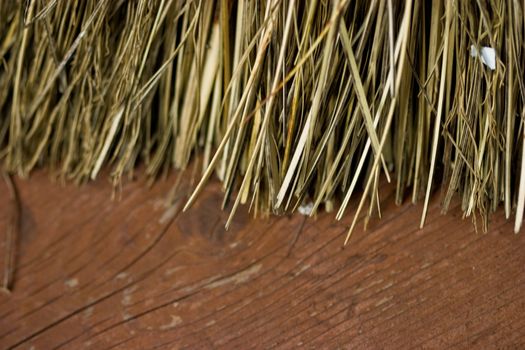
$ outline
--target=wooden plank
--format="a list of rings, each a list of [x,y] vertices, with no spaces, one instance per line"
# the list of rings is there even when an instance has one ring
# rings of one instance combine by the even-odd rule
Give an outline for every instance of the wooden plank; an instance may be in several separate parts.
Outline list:
[[[323,214],[312,220],[297,216],[252,219],[245,211],[240,211],[228,231],[223,230],[228,213],[220,210],[221,196],[219,184],[211,183],[189,213],[179,214],[183,197],[167,205],[166,199],[175,182],[174,177],[160,181],[150,188],[143,179],[124,184],[120,200],[111,200],[111,186],[105,178],[81,186],[52,184],[44,172],[36,171],[29,181],[16,179],[22,203],[22,221],[14,290],[10,296],[0,294],[0,348],[67,349],[90,348],[96,349],[193,348],[404,348],[413,347],[442,348],[452,346],[460,348],[522,348],[524,343],[525,237],[512,234],[512,223],[504,220],[502,212],[494,216],[488,234],[476,234],[470,220],[461,220],[459,209],[442,217],[436,197],[431,203],[427,224],[423,230],[417,229],[422,206],[395,206],[391,190],[387,185],[383,191],[383,220],[372,220],[369,230],[357,229],[348,247],[342,246],[351,218],[350,212],[341,223],[334,221],[333,214]],[[8,199],[7,187],[0,185],[0,234],[6,231]]]

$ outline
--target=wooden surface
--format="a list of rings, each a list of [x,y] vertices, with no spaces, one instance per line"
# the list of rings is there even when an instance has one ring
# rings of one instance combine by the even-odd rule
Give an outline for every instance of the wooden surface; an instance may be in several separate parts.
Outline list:
[[[22,205],[22,221],[14,289],[11,295],[0,295],[0,348],[44,349],[255,348],[336,348],[370,349],[445,348],[523,348],[525,341],[525,234],[512,234],[512,223],[504,220],[502,212],[494,216],[488,234],[475,234],[470,218],[462,221],[458,209],[443,217],[434,199],[425,230],[417,229],[422,207],[408,204],[396,208],[387,188],[383,191],[383,220],[372,220],[366,232],[360,226],[345,249],[342,245],[352,213],[341,222],[336,222],[330,213],[312,219],[297,216],[252,220],[243,210],[237,215],[230,231],[223,230],[227,214],[219,210],[222,198],[217,183],[212,183],[189,213],[178,214],[183,200],[177,192],[171,205],[166,204],[175,179],[162,180],[149,189],[142,180],[125,183],[120,200],[110,201],[111,185],[104,179],[82,186],[52,184],[44,172],[35,172],[29,181],[16,179]],[[0,186],[0,234],[6,230],[9,196],[3,182]]]

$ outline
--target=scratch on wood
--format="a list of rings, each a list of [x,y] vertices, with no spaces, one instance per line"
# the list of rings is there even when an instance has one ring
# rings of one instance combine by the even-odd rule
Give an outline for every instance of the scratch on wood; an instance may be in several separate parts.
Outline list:
[[[295,277],[299,275],[310,268],[311,266],[310,264],[306,264],[302,266],[301,267],[294,275],[294,277]]]
[[[390,296],[387,296],[389,297],[385,297],[378,301],[375,305],[377,307],[378,307],[389,301],[394,297]]]
[[[255,274],[261,269],[262,265],[260,264],[256,264],[249,268],[239,272],[231,276],[220,279],[205,286],[206,289],[213,289],[232,283],[236,285],[243,283],[247,281]]]
[[[122,299],[121,304],[125,306],[126,305],[127,305],[131,304],[131,296],[129,295],[124,295]]]
[[[171,315],[171,319],[170,323],[163,325],[160,328],[160,330],[166,330],[171,329],[182,323],[182,318],[176,315]]]
[[[115,278],[115,279],[119,280],[126,279],[124,278],[128,277],[128,273],[124,272],[120,272],[122,273],[117,274]]]
[[[133,285],[135,286],[132,286],[123,290],[123,297],[121,301],[122,306],[123,305],[127,305],[131,304],[132,300],[132,293],[136,291],[138,289],[138,285]]]
[[[180,206],[181,205],[173,205],[171,206],[165,210],[159,220],[159,224],[164,224],[168,223],[171,219],[175,217]]]
[[[78,286],[79,282],[78,278],[72,278],[68,279],[64,282],[66,286],[70,288],[74,288],[74,287]]]
[[[90,318],[93,314],[94,310],[94,306],[92,306],[88,308],[84,311],[84,318],[88,320],[90,319]]]
[[[167,269],[165,272],[165,275],[168,276],[169,276],[180,270],[183,270],[184,268],[184,266],[175,266],[175,267]]]

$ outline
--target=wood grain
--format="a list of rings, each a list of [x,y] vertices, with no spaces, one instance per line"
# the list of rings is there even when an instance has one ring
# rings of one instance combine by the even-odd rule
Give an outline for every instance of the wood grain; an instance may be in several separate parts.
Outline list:
[[[228,214],[219,209],[222,197],[218,183],[210,184],[194,207],[188,213],[180,213],[188,183],[173,193],[174,177],[162,180],[149,188],[143,179],[124,183],[119,200],[110,200],[112,187],[104,178],[79,187],[51,183],[44,172],[36,171],[29,180],[16,180],[22,207],[22,221],[13,294],[0,296],[0,348],[38,349],[277,348],[349,348],[366,349],[449,348],[523,348],[525,341],[525,272],[525,237],[512,234],[512,223],[505,221],[502,212],[494,216],[487,234],[475,233],[471,220],[462,220],[457,209],[445,216],[440,215],[437,198],[432,201],[426,228],[417,229],[422,207],[409,204],[395,207],[389,186],[383,189],[383,219],[372,221],[366,231],[360,226],[345,249],[342,245],[352,214],[337,223],[332,214],[323,214],[314,219],[297,216],[252,219],[244,210],[238,213],[229,231],[223,229]],[[0,185],[0,234],[4,233],[9,217],[7,187]],[[170,191],[175,199],[169,204]]]

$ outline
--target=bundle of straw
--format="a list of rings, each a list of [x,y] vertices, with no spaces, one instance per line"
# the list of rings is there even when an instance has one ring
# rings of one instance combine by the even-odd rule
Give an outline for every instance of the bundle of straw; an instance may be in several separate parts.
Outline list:
[[[224,203],[233,202],[231,216],[241,203],[248,203],[255,213],[289,213],[310,200],[312,216],[320,207],[343,216],[351,197],[360,191],[361,199],[351,230],[367,204],[367,217],[380,212],[380,178],[395,182],[397,203],[409,198],[424,201],[423,226],[430,196],[440,186],[444,211],[454,196],[459,196],[465,216],[481,217],[485,228],[490,214],[503,204],[507,218],[516,211],[516,232],[521,226],[525,201],[524,122],[525,116],[525,29],[523,0],[435,1],[352,0],[312,1],[280,0],[210,1],[202,0],[84,0],[0,1],[0,156],[7,170],[25,177],[35,166],[47,166],[58,178],[79,181],[95,178],[104,164],[112,167],[112,178],[117,184],[123,175],[131,174],[139,161],[152,179],[173,168],[184,169],[193,160],[203,175],[187,205],[191,205],[212,173],[224,183]]]

